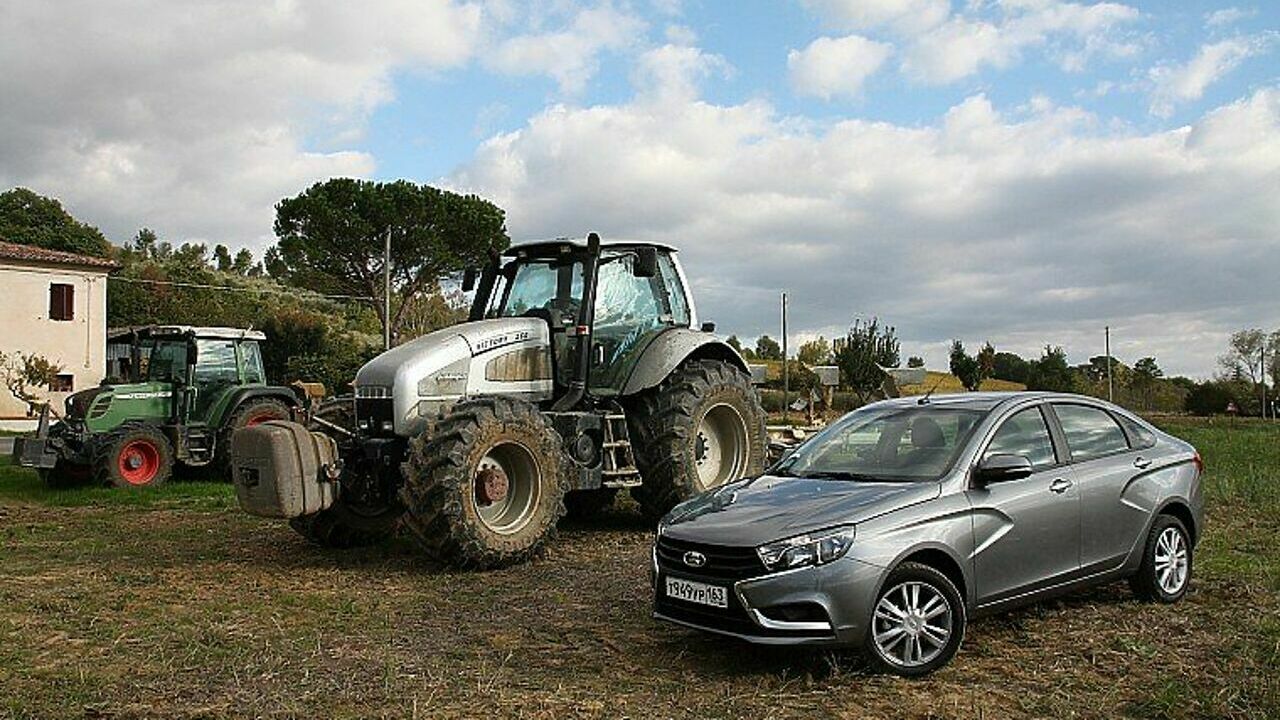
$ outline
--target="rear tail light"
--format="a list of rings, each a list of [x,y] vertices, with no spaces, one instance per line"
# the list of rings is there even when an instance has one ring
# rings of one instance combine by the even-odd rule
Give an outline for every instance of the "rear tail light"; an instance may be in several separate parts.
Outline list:
[[[1205,464],[1198,450],[1193,457],[1193,462],[1197,470],[1198,475],[1203,475],[1205,470]]]

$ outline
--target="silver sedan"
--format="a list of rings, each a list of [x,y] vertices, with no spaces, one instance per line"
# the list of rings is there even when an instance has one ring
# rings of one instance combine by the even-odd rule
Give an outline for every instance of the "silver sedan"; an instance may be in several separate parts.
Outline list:
[[[1083,396],[1043,393],[978,393],[929,399],[905,398],[870,405],[844,416],[757,478],[735,482],[677,505],[661,522],[652,555],[655,618],[758,643],[860,646],[873,666],[905,676],[924,675],[944,665],[958,650],[969,618],[1087,586],[1126,577],[1141,599],[1169,603],[1182,599],[1191,580],[1193,549],[1203,530],[1200,456],[1193,447],[1113,405]]]

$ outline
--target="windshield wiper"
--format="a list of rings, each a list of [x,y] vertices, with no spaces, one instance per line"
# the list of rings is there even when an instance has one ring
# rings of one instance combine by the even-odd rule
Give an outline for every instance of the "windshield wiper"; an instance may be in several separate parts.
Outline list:
[[[797,474],[796,476],[807,479],[825,479],[855,481],[878,481],[881,479],[876,476],[858,473],[843,471],[808,471]]]

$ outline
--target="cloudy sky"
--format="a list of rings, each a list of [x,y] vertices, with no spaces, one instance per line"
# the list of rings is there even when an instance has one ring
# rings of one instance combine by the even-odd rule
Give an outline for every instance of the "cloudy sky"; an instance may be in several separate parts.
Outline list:
[[[331,175],[410,179],[481,193],[505,207],[515,240],[599,232],[606,237],[667,241],[680,247],[704,317],[741,336],[777,333],[779,292],[789,290],[795,338],[839,334],[856,317],[877,316],[898,327],[905,351],[942,367],[951,337],[1034,355],[1045,342],[1063,344],[1076,363],[1102,351],[1102,327],[1113,327],[1115,353],[1126,361],[1154,354],[1168,372],[1209,376],[1230,329],[1280,325],[1280,6],[1271,0],[1237,4],[1174,0],[1096,3],[1049,0],[607,0],[596,2],[485,0],[292,1],[0,0],[0,183],[53,195],[119,243],[145,224],[172,241],[195,240],[261,249],[270,244],[273,203]]]

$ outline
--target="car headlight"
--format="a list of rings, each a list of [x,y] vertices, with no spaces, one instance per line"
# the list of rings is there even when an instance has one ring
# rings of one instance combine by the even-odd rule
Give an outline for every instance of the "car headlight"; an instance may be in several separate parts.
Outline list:
[[[855,528],[851,525],[798,536],[763,545],[757,548],[757,554],[768,570],[782,570],[828,563],[842,557],[851,546],[855,535]]]

